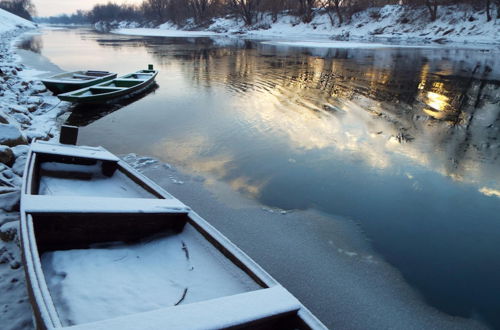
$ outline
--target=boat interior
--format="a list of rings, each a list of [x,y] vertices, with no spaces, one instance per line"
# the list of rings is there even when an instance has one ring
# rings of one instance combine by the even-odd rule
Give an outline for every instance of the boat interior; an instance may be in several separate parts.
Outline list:
[[[94,87],[88,87],[90,88],[77,91],[72,93],[72,96],[76,96],[83,97],[106,94],[128,89],[140,85],[153,76],[155,71],[146,70],[142,70],[135,73],[126,75],[116,79],[111,80],[108,82],[101,83]]]
[[[101,86],[108,87],[127,88],[133,87],[143,82],[143,80],[139,79],[129,79],[119,78],[121,79],[117,79],[111,80],[112,81],[105,83],[99,85]]]
[[[51,79],[55,80],[59,79],[73,81],[71,80],[80,81],[94,80],[96,79],[115,74],[110,72],[104,71],[96,71],[88,70],[86,71],[80,71],[68,72],[57,75],[50,78]]]
[[[246,314],[248,318],[240,328],[265,329],[302,329],[307,328],[297,314],[296,300],[286,291],[278,302],[278,312],[273,304],[266,305],[269,299],[273,299],[277,291],[284,290],[280,286],[270,288],[239,264],[239,260],[230,257],[221,245],[206,239],[205,233],[194,226],[186,213],[160,213],[154,214],[126,213],[108,214],[54,213],[50,214],[33,212],[27,215],[32,236],[36,238],[36,248],[46,286],[62,327],[81,325],[90,330],[101,321],[119,324],[120,318],[127,317],[137,318],[148,317],[145,313],[160,313],[164,325],[187,309],[191,311],[183,316],[185,325],[201,309],[215,308],[214,315],[221,315],[223,324],[234,317],[226,308],[235,309],[235,314]],[[254,301],[251,296],[256,294],[258,298]],[[212,325],[206,328],[222,328]]]
[[[40,277],[44,279],[42,286],[47,289],[61,327],[82,325],[81,329],[95,329],[91,322],[108,322],[103,328],[126,328],[119,324],[124,317],[141,320],[143,313],[153,313],[161,324],[180,318],[184,325],[192,321],[194,312],[209,313],[207,328],[216,328],[233,320],[234,315],[227,312],[227,308],[233,308],[235,314],[241,314],[245,322],[237,325],[238,328],[266,329],[301,329],[307,327],[297,313],[300,307],[295,299],[279,285],[270,289],[241,256],[237,257],[224,241],[214,237],[202,219],[166,192],[159,193],[148,181],[130,172],[120,160],[105,151],[88,150],[87,154],[97,158],[62,153],[60,149],[53,153],[50,148],[42,144],[40,151],[33,154],[29,167],[32,179],[27,181],[23,204],[33,252],[39,261]],[[275,299],[277,304],[266,304],[268,299]]]
[[[94,96],[117,92],[118,92],[127,88],[121,87],[114,87],[100,86],[98,87],[92,87],[75,92],[71,94],[71,96],[86,97],[90,96]]]
[[[141,70],[134,73],[125,75],[119,78],[130,79],[136,79],[145,80],[149,79],[152,75],[154,75],[156,71],[152,70]]]
[[[33,195],[86,196],[90,196],[140,198],[163,198],[156,191],[140,184],[135,177],[130,175],[126,170],[115,161],[109,160],[99,160],[87,158],[70,157],[59,155],[37,153],[35,161],[33,165],[33,178],[28,193]]]

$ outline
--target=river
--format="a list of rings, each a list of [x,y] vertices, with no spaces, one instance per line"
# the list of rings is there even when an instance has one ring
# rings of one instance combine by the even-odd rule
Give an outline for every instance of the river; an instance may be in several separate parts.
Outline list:
[[[132,37],[97,33],[87,29],[49,29],[24,41],[20,47],[40,53],[64,70],[103,69],[123,74],[153,65],[160,71],[156,88],[145,95],[116,106],[76,107],[66,122],[80,127],[79,144],[102,145],[115,153],[149,155],[182,169],[183,173],[204,178],[204,186],[210,188],[210,182],[223,182],[231,189],[269,209],[290,211],[315,210],[329,218],[341,218],[355,225],[377,255],[396,269],[426,304],[447,315],[476,320],[491,327],[500,329],[500,95],[500,52],[496,50],[445,48],[330,49],[285,47],[257,41],[223,38],[190,38]],[[336,311],[306,303],[327,325],[351,327],[328,316]],[[319,231],[302,243],[309,246],[336,241],[328,231]],[[309,267],[321,267],[329,261],[318,257]],[[301,224],[291,236],[298,236],[307,224]],[[251,246],[243,234],[238,245]],[[272,273],[280,279],[280,269]]]

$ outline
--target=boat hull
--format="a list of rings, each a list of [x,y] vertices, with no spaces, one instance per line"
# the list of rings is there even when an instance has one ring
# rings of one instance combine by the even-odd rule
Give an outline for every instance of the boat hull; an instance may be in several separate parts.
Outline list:
[[[88,87],[114,79],[118,75],[115,73],[111,73],[102,77],[96,77],[95,79],[83,81],[70,81],[62,79],[58,79],[58,75],[46,79],[40,80],[46,87],[49,90],[56,95],[73,91]]]
[[[158,72],[152,70],[153,74],[147,79],[134,86],[122,88],[110,88],[107,86],[116,81],[123,81],[122,77],[89,87],[58,95],[58,98],[64,101],[82,104],[101,104],[112,103],[125,98],[134,96],[147,90],[155,84],[155,79],[158,73]]]

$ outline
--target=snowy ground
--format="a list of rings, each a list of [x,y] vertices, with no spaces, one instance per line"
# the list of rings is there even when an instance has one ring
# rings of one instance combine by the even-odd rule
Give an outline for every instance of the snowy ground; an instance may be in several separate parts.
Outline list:
[[[21,266],[18,245],[17,230],[19,222],[19,207],[20,189],[28,147],[28,143],[34,139],[49,139],[57,134],[57,116],[66,110],[59,104],[59,100],[46,90],[42,83],[33,79],[40,71],[32,70],[19,63],[19,59],[14,53],[13,48],[17,37],[25,31],[36,28],[32,23],[0,9],[0,293],[0,329],[32,329],[31,312],[24,283],[24,274]]]
[[[260,39],[281,43],[289,41],[288,46],[305,47],[341,47],[362,48],[371,47],[365,43],[381,43],[386,47],[390,45],[422,46],[429,45],[440,47],[495,47],[500,46],[500,19],[494,19],[487,23],[485,12],[473,12],[471,8],[463,7],[458,10],[456,6],[441,6],[438,13],[439,17],[434,23],[430,21],[427,9],[423,7],[411,10],[402,6],[394,5],[388,5],[381,8],[374,8],[357,13],[346,23],[339,25],[335,15],[333,27],[329,16],[324,13],[317,13],[312,22],[308,24],[302,23],[297,17],[285,15],[280,16],[276,22],[272,22],[270,15],[264,17],[251,27],[245,26],[242,20],[231,18],[218,18],[204,31],[193,31],[193,25],[188,25],[182,29],[168,23],[161,25],[157,28],[137,28],[136,25],[124,22],[118,23],[114,33],[131,35],[185,37],[195,36],[230,37]]]

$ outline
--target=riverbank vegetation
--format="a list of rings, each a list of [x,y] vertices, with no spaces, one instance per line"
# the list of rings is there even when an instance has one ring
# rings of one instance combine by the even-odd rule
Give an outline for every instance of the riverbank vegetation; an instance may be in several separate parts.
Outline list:
[[[135,22],[145,26],[155,26],[168,22],[181,26],[188,25],[194,27],[208,26],[215,18],[228,16],[241,19],[248,26],[256,25],[266,16],[271,16],[273,22],[277,21],[280,14],[285,14],[297,17],[300,22],[311,23],[317,14],[328,14],[332,26],[340,26],[351,23],[355,14],[365,10],[372,9],[373,19],[377,19],[377,9],[387,5],[401,5],[409,12],[425,7],[427,14],[426,20],[433,21],[439,18],[442,7],[456,6],[456,10],[464,12],[463,20],[476,19],[469,14],[484,15],[488,21],[500,18],[500,0],[144,0],[141,4],[137,5],[126,4],[120,5],[110,2],[106,4],[98,4],[88,11],[78,11],[71,15],[62,15],[54,17],[37,18],[38,22],[58,24],[94,24],[100,22],[113,22],[124,21]]]
[[[31,0],[0,0],[0,8],[6,11],[21,17],[28,20],[32,20],[32,18],[36,13],[35,7]]]

